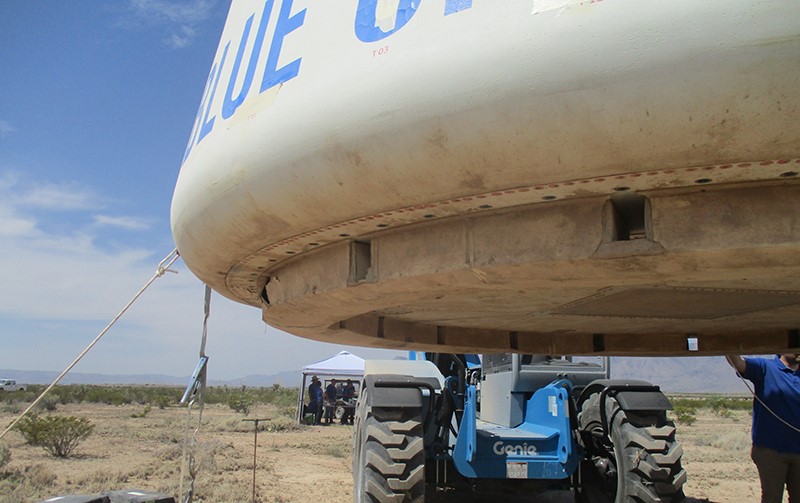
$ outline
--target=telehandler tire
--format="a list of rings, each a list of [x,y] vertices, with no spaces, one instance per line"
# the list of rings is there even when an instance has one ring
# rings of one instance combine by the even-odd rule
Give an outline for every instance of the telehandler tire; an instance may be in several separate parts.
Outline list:
[[[579,423],[581,430],[593,445],[587,446],[588,458],[581,465],[581,484],[576,491],[576,502],[581,503],[679,503],[685,500],[683,486],[686,480],[686,472],[681,468],[682,447],[675,439],[675,425],[667,419],[665,411],[652,411],[644,412],[624,411],[613,398],[606,399],[606,412],[609,423],[611,446],[603,445],[599,440],[602,436],[602,426],[599,418],[600,394],[596,393],[587,400],[579,417]]]
[[[367,394],[365,390],[360,398],[356,407],[353,442],[354,442],[353,470],[354,478],[354,503],[423,503],[425,499],[425,456],[422,423],[419,410],[415,408],[372,408],[367,405]]]

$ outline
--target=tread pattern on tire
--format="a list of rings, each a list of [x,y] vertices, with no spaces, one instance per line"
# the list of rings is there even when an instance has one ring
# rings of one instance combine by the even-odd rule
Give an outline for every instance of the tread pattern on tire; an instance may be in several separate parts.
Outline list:
[[[686,473],[680,464],[684,449],[675,439],[675,424],[667,420],[665,412],[640,414],[623,412],[614,400],[607,400],[606,405],[607,417],[611,418],[611,435],[616,458],[617,480],[617,494],[613,501],[617,503],[678,503],[684,501],[683,485],[686,481]],[[590,397],[585,407],[599,407],[599,395]],[[587,501],[603,501],[594,491],[594,496],[587,498]],[[590,422],[595,414],[586,414]],[[582,427],[593,427],[582,423]]]
[[[357,448],[362,450],[360,457],[363,466],[353,468],[361,470],[360,487],[356,487],[357,494],[356,501],[373,503],[423,503],[425,498],[425,455],[422,423],[418,410],[401,408],[373,409],[364,407],[355,421],[360,433],[353,438],[359,438]]]

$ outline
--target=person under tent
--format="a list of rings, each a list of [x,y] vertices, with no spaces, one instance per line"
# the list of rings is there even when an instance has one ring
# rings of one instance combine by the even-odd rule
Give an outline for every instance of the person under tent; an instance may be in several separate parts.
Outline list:
[[[316,375],[312,377],[311,383],[308,388],[309,402],[307,409],[308,412],[314,415],[314,424],[318,426],[321,422],[323,402],[323,394],[319,378]]]
[[[344,414],[341,419],[341,424],[353,424],[354,420],[354,404],[352,403],[355,397],[355,387],[351,379],[347,379],[346,383],[342,389],[342,399],[344,400],[345,404]]]
[[[326,386],[324,399],[325,401],[325,424],[332,424],[334,421],[337,398],[337,389],[336,385],[337,383],[336,379],[332,379],[328,385]]]

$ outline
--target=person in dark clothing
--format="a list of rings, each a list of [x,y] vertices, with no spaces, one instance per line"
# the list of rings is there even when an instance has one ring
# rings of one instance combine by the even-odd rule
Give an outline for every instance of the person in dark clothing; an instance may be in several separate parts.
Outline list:
[[[336,406],[337,394],[336,383],[336,379],[334,379],[326,386],[325,393],[325,420],[326,424],[331,424],[333,423]]]
[[[308,388],[309,402],[307,410],[310,413],[314,414],[314,424],[318,425],[321,421],[323,401],[323,394],[320,382],[317,376],[313,376],[312,381]]]
[[[788,492],[790,503],[797,503],[800,499],[800,429],[800,372],[798,362],[799,354],[781,354],[772,359],[756,358],[743,358],[739,356],[726,356],[728,361],[742,377],[753,382],[755,389],[755,398],[753,406],[751,458],[757,467],[761,484],[762,496],[761,503],[779,503],[783,500],[784,486]]]
[[[355,397],[355,388],[351,379],[348,379],[342,389],[342,397],[345,403],[345,411],[343,416],[341,419],[341,424],[353,424],[354,414],[354,409],[352,401]]]

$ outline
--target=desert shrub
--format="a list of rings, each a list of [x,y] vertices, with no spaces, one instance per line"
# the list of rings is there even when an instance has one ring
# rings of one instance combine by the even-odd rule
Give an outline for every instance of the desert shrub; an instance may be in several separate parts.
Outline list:
[[[264,404],[273,404],[279,406],[288,406],[295,405],[297,400],[298,388],[286,388],[276,384],[270,387],[264,388],[241,387],[239,389],[226,386],[216,387],[207,387],[205,394],[205,403],[210,404],[227,404],[231,396],[237,396],[245,390],[253,397],[255,403]]]
[[[133,413],[129,416],[132,418],[145,418],[149,413],[152,409],[149,405],[144,407],[143,411],[140,413]]]
[[[751,400],[732,397],[721,397],[717,396],[709,399],[709,405],[712,409],[713,413],[721,417],[732,418],[734,410],[751,410],[752,406]]]
[[[695,423],[696,419],[697,409],[693,407],[677,405],[674,409],[674,413],[676,417],[676,421],[680,424],[684,425],[689,426]]]
[[[702,397],[668,397],[671,403],[675,409],[682,408],[690,408],[696,410],[705,407],[706,403],[706,399]]]
[[[272,404],[279,407],[295,405],[296,407],[297,395],[297,388],[286,388],[282,387],[278,384],[273,384],[271,388],[258,388],[258,401],[262,403]]]
[[[228,404],[231,409],[246,416],[248,415],[255,401],[252,395],[246,392],[245,392],[244,387],[241,392],[231,395],[228,400]]]
[[[92,433],[94,426],[88,419],[71,416],[44,416],[32,415],[24,418],[17,423],[16,428],[23,436],[28,444],[42,447],[53,456],[67,458],[78,444]]]
[[[724,410],[750,410],[752,407],[752,397],[744,396],[727,396],[712,395],[708,396],[674,397],[670,397],[671,402],[675,408],[682,407],[689,407],[697,409],[710,409],[715,413]]]
[[[723,407],[715,410],[714,411],[715,414],[721,417],[728,418],[733,418],[733,414],[732,410]]]
[[[176,402],[178,400],[174,400],[170,397],[163,394],[159,394],[154,400],[154,404],[157,405],[160,410],[164,410],[172,403]]]
[[[711,397],[710,402],[713,410],[715,402],[719,407],[731,410],[752,410],[752,397],[722,396],[724,397]]]
[[[178,403],[184,387],[170,386],[77,385],[60,385],[54,387],[45,399],[46,405],[45,410],[53,411],[57,405],[64,405],[72,403],[96,403],[112,405],[137,404],[148,405],[162,409]],[[273,404],[279,407],[290,407],[296,404],[298,389],[284,387],[278,384],[274,384],[268,387],[260,388],[244,387],[210,386],[205,389],[204,399],[206,404],[229,404],[233,397],[238,400],[245,391],[253,400],[253,404]],[[22,404],[31,403],[45,387],[41,385],[31,385],[25,392],[0,393],[0,403],[8,412],[19,411]]]
[[[9,404],[5,404],[2,408],[2,411],[6,413],[11,415],[15,415],[19,414],[22,410],[21,406],[19,404],[13,403],[7,403]]]
[[[41,418],[36,413],[32,413],[19,420],[15,428],[23,437],[26,443],[35,446],[39,446],[44,436],[44,431],[41,424]]]
[[[129,395],[124,390],[117,388],[112,388],[106,389],[98,387],[97,393],[103,397],[97,401],[111,405],[118,405],[130,404],[132,401]]]
[[[18,391],[6,393],[7,392],[0,392],[0,402],[9,404],[20,403],[30,403],[38,396],[39,392],[40,386],[30,385],[26,385],[26,391]]]
[[[50,412],[56,411],[60,401],[58,396],[47,396],[42,399],[38,405],[39,408],[44,410]]]

